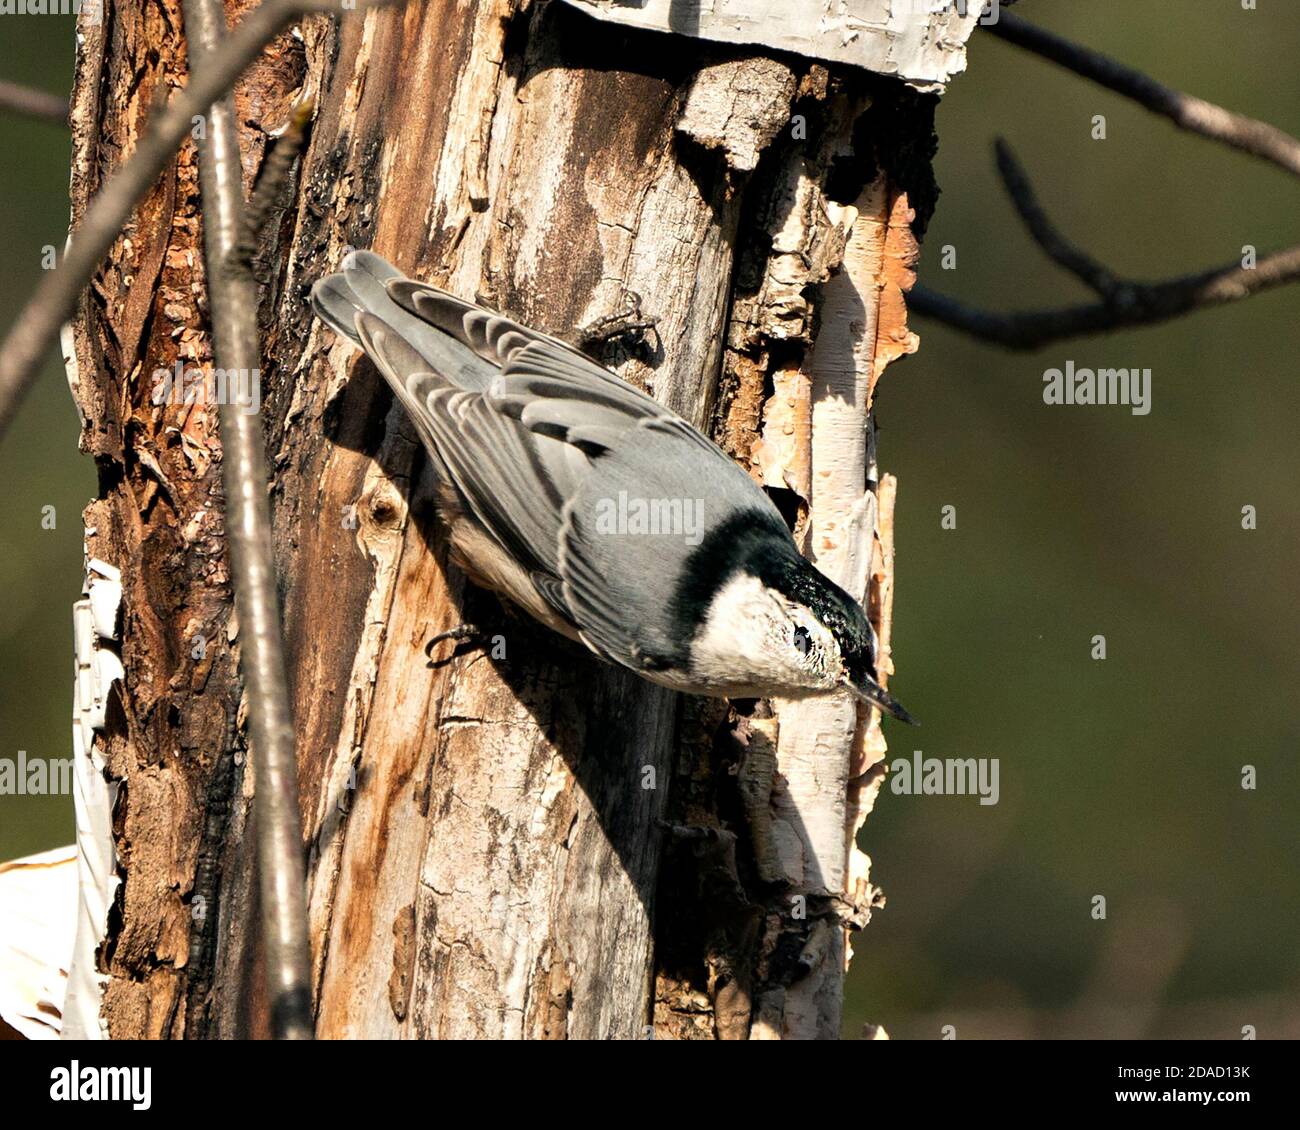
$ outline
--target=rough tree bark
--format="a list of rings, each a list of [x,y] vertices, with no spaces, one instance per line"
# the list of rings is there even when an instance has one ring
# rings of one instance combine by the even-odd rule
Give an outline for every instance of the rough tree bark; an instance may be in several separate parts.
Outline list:
[[[842,702],[813,707],[688,701],[608,667],[466,586],[448,562],[418,441],[372,369],[312,321],[304,292],[351,247],[373,247],[404,269],[561,335],[621,308],[632,290],[659,324],[644,342],[607,342],[601,359],[708,431],[775,494],[809,553],[869,602],[886,647],[892,586],[892,479],[876,475],[865,416],[882,367],[913,347],[902,304],[918,235],[932,205],[933,98],[854,69],[602,25],[564,6],[515,0],[431,0],[339,22],[317,16],[279,40],[236,90],[248,188],[294,101],[304,91],[318,101],[306,152],[262,245],[263,397],[306,831],[318,1030],[322,1036],[732,1037],[838,1035],[845,927],[862,926],[878,896],[852,839],[883,777],[880,725]],[[210,364],[195,149],[188,145],[152,191],[97,279],[75,327],[74,386],[101,489],[86,513],[88,555],[121,568],[123,681],[98,744],[118,789],[114,826],[121,882],[98,960],[108,979],[102,1012],[113,1037],[207,1037],[266,1033],[257,951],[251,798],[222,517],[216,405],[151,403],[154,371]],[[151,100],[186,72],[180,0],[114,7],[102,27],[84,27],[74,102],[74,218],[138,136]],[[488,646],[422,651],[429,636],[468,619],[487,630]],[[811,822],[806,791],[822,794]]]

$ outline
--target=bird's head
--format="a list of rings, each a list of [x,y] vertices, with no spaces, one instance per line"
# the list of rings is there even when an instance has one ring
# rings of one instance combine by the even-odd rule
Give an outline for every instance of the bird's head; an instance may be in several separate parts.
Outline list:
[[[722,691],[735,698],[743,695],[799,697],[843,688],[903,721],[914,722],[907,712],[878,682],[878,640],[861,605],[799,554],[787,535],[780,538],[753,528],[739,533],[727,548],[728,568],[715,574],[707,601],[700,601],[698,628],[692,641],[691,666],[696,675],[718,687],[729,683],[733,689]]]

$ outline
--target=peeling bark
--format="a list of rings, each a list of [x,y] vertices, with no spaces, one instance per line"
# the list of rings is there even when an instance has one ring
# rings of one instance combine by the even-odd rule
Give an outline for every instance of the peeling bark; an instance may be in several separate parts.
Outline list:
[[[816,68],[801,82],[802,109],[820,108],[821,144],[781,154],[765,184],[754,186],[756,223],[748,256],[741,254],[715,437],[784,501],[797,538],[820,568],[864,603],[881,642],[881,679],[892,673],[893,509],[897,483],[878,472],[869,418],[875,386],[886,365],[920,344],[907,327],[903,293],[912,283],[918,248],[910,224],[916,218],[899,181],[916,182],[915,153],[872,138],[874,161],[854,151],[868,119],[864,90],[836,84]],[[870,880],[870,860],[854,843],[883,780],[885,748],[879,714],[839,696],[732,709],[724,730],[724,761],[697,769],[689,788],[701,798],[683,809],[685,821],[725,817],[733,776],[752,850],[752,870],[713,859],[743,910],[715,916],[693,943],[707,954],[701,972],[691,946],[660,948],[656,1024],[683,1037],[826,1038],[839,1036],[843,976],[850,956],[846,932],[863,928],[884,897]],[[852,206],[836,201],[846,157],[870,176]],[[930,142],[926,117],[878,92],[875,118],[893,112],[912,119]],[[699,997],[712,1002],[712,1024],[679,1003]],[[700,864],[699,858],[669,861],[668,882]],[[695,913],[710,918],[703,898],[679,908],[675,924]],[[747,1027],[734,1023],[737,996],[748,1002]]]
[[[318,1033],[324,1036],[611,1037],[835,1034],[845,925],[860,925],[875,888],[849,850],[882,749],[877,722],[835,705],[834,797],[818,826],[803,812],[789,707],[738,714],[723,703],[681,698],[598,661],[470,587],[449,564],[419,443],[375,372],[313,323],[303,295],[351,247],[372,247],[406,270],[561,335],[619,309],[629,289],[659,321],[645,342],[610,341],[602,359],[714,436],[786,504],[802,543],[867,591],[885,644],[893,573],[884,481],[870,491],[864,438],[827,486],[828,460],[842,443],[818,418],[846,380],[859,427],[886,355],[910,344],[898,295],[907,285],[905,180],[861,132],[871,100],[893,114],[894,83],[695,41],[662,53],[653,35],[595,24],[565,6],[510,0],[430,0],[337,23],[315,17],[281,40],[237,90],[246,184],[253,184],[290,103],[305,89],[318,99],[307,151],[257,258],[264,272],[262,389],[306,831]],[[157,186],[99,276],[74,334],[84,446],[100,467],[100,498],[86,511],[88,552],[123,570],[122,693],[99,744],[119,794],[114,830],[122,881],[103,954],[108,1028],[114,1037],[262,1035],[267,1029],[257,965],[250,775],[243,760],[237,642],[225,562],[215,404],[151,404],[150,373],[211,358],[203,293],[195,154],[188,146]],[[89,29],[78,61],[74,215],[136,138],[150,95],[185,74],[178,0],[164,0]],[[422,652],[429,636],[467,620],[485,629],[486,643]],[[840,292],[864,305],[837,330]],[[789,896],[802,892],[813,911],[792,919]],[[836,506],[852,494],[854,521],[844,528]],[[807,118],[807,141],[788,128],[794,113]]]
[[[780,50],[900,77],[921,89],[936,90],[965,68],[964,44],[985,9],[985,0],[913,0],[909,4],[891,0],[632,0],[564,0],[598,18],[632,26]],[[991,0],[995,20],[998,0]]]

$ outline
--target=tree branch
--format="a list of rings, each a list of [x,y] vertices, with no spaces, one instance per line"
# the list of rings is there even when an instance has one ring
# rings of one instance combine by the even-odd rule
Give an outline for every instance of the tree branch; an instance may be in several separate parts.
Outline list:
[[[999,137],[995,142],[996,161],[1005,189],[1032,236],[1048,256],[1104,298],[1113,299],[1123,284],[1106,268],[1060,234],[1042,208],[1025,171],[1007,142]]]
[[[247,687],[253,767],[262,935],[273,1034],[278,1038],[310,1039],[313,1034],[305,877],[295,749],[271,543],[264,431],[256,408],[261,395],[243,401],[236,390],[249,391],[260,378],[261,352],[257,321],[257,288],[249,260],[240,251],[251,242],[246,235],[238,130],[233,97],[229,92],[210,107],[208,127],[199,145],[208,296],[212,316],[216,364],[226,375],[226,393],[220,406],[227,535],[240,636],[240,661]],[[184,0],[184,16],[193,73],[202,76],[227,33],[223,0]],[[300,110],[275,153],[300,146],[307,112]]]
[[[39,120],[66,126],[69,109],[67,100],[57,95],[4,80],[0,80],[0,109],[12,111]]]
[[[1273,163],[1300,177],[1300,141],[1271,124],[1231,111],[1197,97],[1170,88],[1143,73],[1009,13],[1002,13],[997,21],[987,26],[992,33],[1136,102],[1152,112],[1166,117],[1180,127]]]
[[[1140,283],[1118,277],[1059,233],[1039,203],[1028,177],[1005,139],[995,142],[997,164],[1005,189],[1034,240],[1053,261],[1076,276],[1100,296],[1101,302],[1053,309],[1004,313],[980,309],[917,285],[908,294],[908,307],[971,335],[1015,349],[1033,349],[1053,341],[1130,326],[1153,324],[1202,308],[1231,302],[1300,279],[1300,245],[1263,257],[1252,268],[1236,263],[1160,282]],[[1300,176],[1300,141],[1273,126],[1175,91],[1132,69],[1004,12],[997,23],[988,26],[994,33],[1134,100],[1193,132],[1270,161]]]
[[[908,307],[921,315],[932,317],[976,337],[1016,349],[1032,349],[1057,340],[1126,327],[1158,323],[1198,309],[1227,303],[1300,279],[1300,244],[1259,260],[1253,270],[1235,264],[1163,282],[1148,284],[1126,284],[1123,303],[1106,302],[1047,310],[1001,313],[976,308],[918,285],[907,294]]]
[[[205,114],[210,106],[234,85],[241,73],[276,35],[301,15],[312,12],[332,12],[341,8],[341,0],[266,0],[246,15],[240,24],[209,58],[207,66],[154,117],[133,153],[101,189],[71,238],[61,264],[45,274],[0,346],[0,441],[4,437],[49,350],[55,345],[62,324],[74,314],[81,294],[144,193],[149,189],[189,132],[194,116]],[[362,7],[388,3],[392,0],[357,0]]]

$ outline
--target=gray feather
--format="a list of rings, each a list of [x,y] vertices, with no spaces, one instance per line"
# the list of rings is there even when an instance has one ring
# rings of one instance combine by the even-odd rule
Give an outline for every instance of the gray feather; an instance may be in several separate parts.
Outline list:
[[[380,338],[393,353],[389,368],[396,373],[409,372],[413,366],[412,355],[423,359],[419,367],[437,372],[463,388],[484,389],[497,374],[497,367],[483,360],[457,338],[436,330],[394,301],[388,292],[391,281],[405,281],[400,272],[380,256],[367,252],[353,252],[345,259],[342,272],[317,281],[310,294],[315,312],[332,327],[372,354],[382,370],[385,359],[367,347],[360,332],[359,317],[366,314],[393,332]],[[372,322],[371,333],[375,338],[377,328]]]
[[[360,252],[348,256],[340,273],[318,281],[312,292],[313,307],[324,320],[366,350],[414,420],[438,472],[462,502],[464,512],[529,574],[538,593],[597,653],[637,670],[681,659],[683,645],[672,616],[675,583],[693,546],[684,536],[651,536],[606,526],[621,492],[628,498],[703,508],[704,530],[742,509],[765,508],[781,519],[763,491],[723,452],[663,406],[557,339],[422,283],[411,281],[375,254]]]

